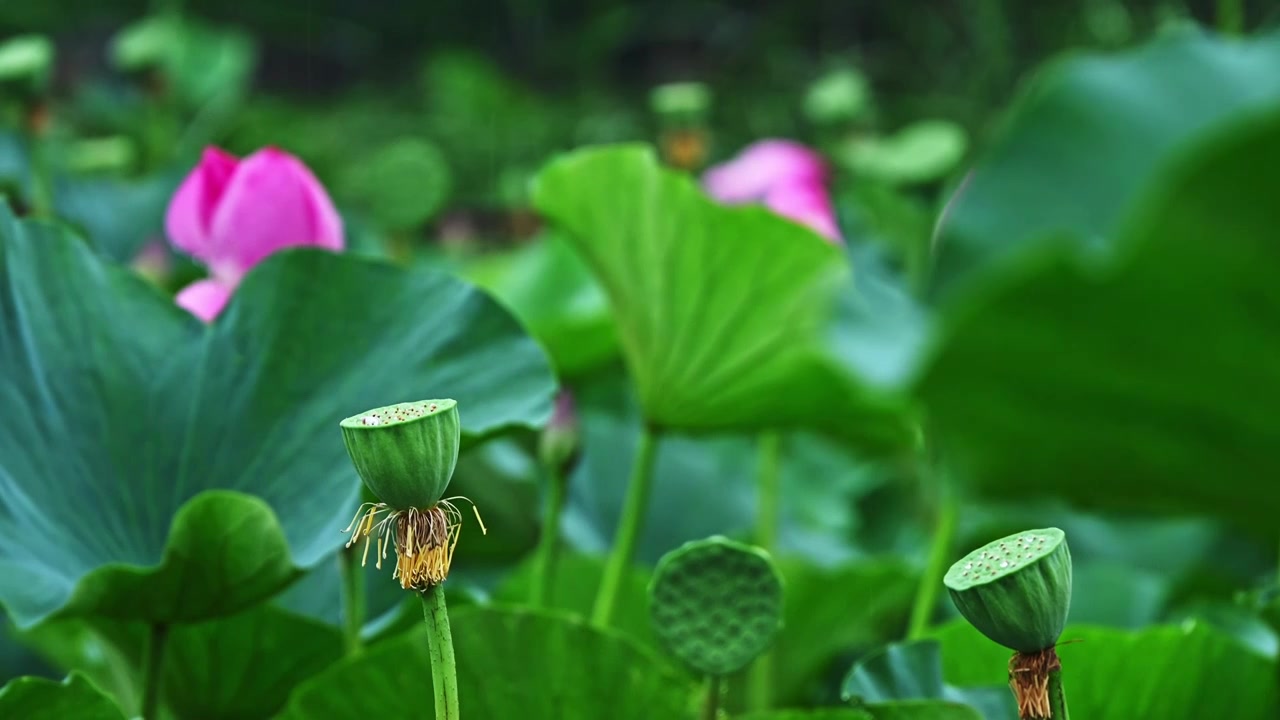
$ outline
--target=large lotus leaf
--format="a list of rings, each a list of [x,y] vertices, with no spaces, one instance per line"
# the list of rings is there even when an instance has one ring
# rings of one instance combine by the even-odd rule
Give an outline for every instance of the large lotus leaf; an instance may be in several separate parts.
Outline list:
[[[836,297],[849,278],[840,251],[810,230],[759,207],[724,207],[710,200],[687,176],[661,167],[651,150],[640,146],[621,146],[573,152],[550,164],[536,179],[534,205],[562,228],[602,285],[614,312],[619,340],[648,421],[662,427],[693,430],[753,429],[803,425],[823,428],[880,450],[901,448],[911,441],[902,406],[888,392],[833,359],[824,345]]]
[[[549,232],[539,240],[508,253],[486,255],[466,269],[466,277],[493,294],[515,313],[522,323],[547,349],[561,378],[577,376],[616,357],[618,342],[606,298],[588,270],[563,237]]]
[[[302,568],[329,556],[344,540],[341,532],[359,499],[359,485],[336,430],[336,419],[410,397],[448,395],[458,399],[469,437],[547,417],[553,384],[545,357],[508,314],[468,285],[442,274],[403,271],[383,264],[314,251],[283,252],[251,272],[218,322],[206,328],[126,270],[105,264],[79,241],[41,225],[18,222],[0,207],[0,412],[10,419],[0,427],[0,598],[18,625],[28,625],[73,602],[75,609],[156,622],[194,621],[237,611],[278,590]]]
[[[524,610],[472,606],[450,612],[456,657],[460,707],[468,720],[557,720],[599,717],[602,708],[608,708],[608,717],[620,720],[691,717],[696,690],[691,681],[631,639],[620,634],[590,627],[585,621],[570,616]],[[363,720],[367,718],[433,718],[430,700],[431,671],[424,626],[410,632],[372,647],[359,656],[342,662],[299,686],[280,720]]]
[[[1083,259],[1069,246],[1056,246],[1004,268],[1002,277],[953,311],[919,389],[953,458],[989,496],[1007,499],[1056,494],[1078,503],[1108,508],[1210,514],[1274,538],[1276,508],[1280,508],[1280,455],[1275,452],[1280,436],[1274,416],[1280,401],[1280,365],[1267,360],[1280,356],[1280,291],[1273,270],[1280,262],[1274,229],[1280,224],[1280,205],[1272,198],[1280,152],[1280,117],[1273,114],[1243,123],[1195,148],[1137,207],[1121,235],[1124,251],[1105,261]]]
[[[107,696],[103,694],[81,675],[74,673],[62,682],[39,678],[26,677],[15,679],[0,689],[0,717],[27,720],[124,720],[124,715]]]
[[[342,638],[336,629],[265,604],[234,616],[170,628],[166,638],[161,689],[162,702],[178,718],[228,719],[269,717],[284,705],[293,687],[337,661],[342,654]],[[24,635],[26,641],[61,667],[72,667],[82,672],[121,707],[137,711],[148,632],[145,624],[97,617],[56,619],[41,624]]]
[[[1165,720],[1198,720],[1221,717],[1255,720],[1274,719],[1280,712],[1280,683],[1276,662],[1256,654],[1239,642],[1201,622],[1187,622],[1177,626],[1157,626],[1138,631],[1068,625],[1057,649],[1063,665],[1063,681],[1072,715],[1093,720],[1119,720],[1133,718],[1161,718]],[[944,676],[948,682],[964,685],[1004,683],[1010,652],[987,639],[966,623],[955,622],[934,632],[942,647]]]
[[[927,640],[890,645],[862,659],[853,666],[843,681],[842,692],[845,699],[866,704],[905,700],[944,700],[968,706],[977,711],[986,720],[1017,720],[1018,714],[1007,687],[1000,683],[987,687],[958,687],[946,684],[943,680],[942,662],[937,641]]]
[[[944,288],[956,287],[964,277],[995,264],[1012,250],[1065,233],[1083,247],[1106,246],[1114,239],[1132,201],[1148,183],[1160,175],[1188,140],[1253,110],[1280,104],[1280,75],[1273,71],[1280,62],[1280,36],[1274,33],[1251,39],[1224,38],[1191,31],[1171,34],[1133,51],[1120,54],[1074,56],[1050,66],[1036,78],[1008,118],[1001,138],[988,152],[953,201],[942,230],[939,279]]]
[[[104,177],[98,178],[66,176],[58,178],[55,187],[55,210],[58,216],[82,232],[92,247],[107,257],[120,262],[128,262],[138,254],[146,243],[162,236],[165,209],[182,177],[176,173],[167,171],[138,180]]]
[[[29,647],[20,641],[16,629],[11,626],[6,618],[0,615],[0,684],[21,676],[31,676],[52,677],[56,675],[50,666]]]

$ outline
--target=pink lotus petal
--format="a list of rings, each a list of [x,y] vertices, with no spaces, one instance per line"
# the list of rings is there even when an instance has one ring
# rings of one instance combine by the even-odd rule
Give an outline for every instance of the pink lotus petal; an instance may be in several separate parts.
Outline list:
[[[327,193],[308,168],[295,157],[275,148],[265,148],[244,159],[236,170],[213,216],[212,231],[215,249],[208,262],[216,275],[233,283],[245,272],[274,252],[291,246],[314,246],[337,251],[344,247],[342,222]]]
[[[233,293],[233,288],[216,279],[206,279],[194,282],[181,290],[175,297],[175,303],[190,312],[205,323],[210,323],[221,313]]]
[[[828,240],[839,243],[843,241],[835,220],[834,209],[826,189],[819,184],[806,182],[780,185],[770,190],[764,200],[765,206],[779,215],[793,220],[807,226],[816,231]]]
[[[712,197],[722,202],[731,204],[759,201],[774,187],[781,184],[804,183],[825,183],[827,176],[826,167],[820,155],[803,145],[789,140],[772,139],[759,141],[749,146],[728,162],[712,167],[703,175],[703,186]]]
[[[209,147],[204,150],[201,160],[179,186],[166,211],[165,225],[167,234],[173,245],[200,260],[209,261],[212,248],[211,226],[215,211],[239,162],[237,158],[215,147]]]

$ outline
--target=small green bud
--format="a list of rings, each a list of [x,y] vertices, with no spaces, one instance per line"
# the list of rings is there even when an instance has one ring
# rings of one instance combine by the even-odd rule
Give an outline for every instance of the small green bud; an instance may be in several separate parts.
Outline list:
[[[110,58],[115,67],[125,72],[138,72],[165,64],[182,46],[186,39],[181,20],[165,16],[152,16],[133,23],[120,31],[111,39]]]
[[[781,580],[771,558],[761,549],[717,536],[687,543],[663,557],[658,564],[650,589],[650,614],[655,633],[670,652],[687,665],[700,673],[723,676],[741,669],[770,647],[782,625],[783,593]]]
[[[444,399],[404,403],[375,409],[344,419],[340,424],[346,448],[359,474],[372,493],[383,503],[393,509],[430,509],[440,501],[451,479],[458,458],[461,432],[458,412],[455,400]]]
[[[952,566],[944,578],[944,582],[958,611],[976,628],[993,641],[1021,653],[1035,653],[1055,645],[1066,623],[1072,593],[1072,565],[1065,534],[1057,527],[1021,532],[995,541],[970,553]]]
[[[700,122],[711,107],[711,92],[705,84],[698,82],[675,82],[657,86],[650,91],[650,105],[655,114],[669,119],[686,122],[693,121]]]
[[[870,107],[871,94],[866,79],[859,71],[853,68],[841,68],[828,73],[817,80],[809,87],[804,100],[804,110],[809,119],[815,123],[826,125],[852,121],[861,117]]]

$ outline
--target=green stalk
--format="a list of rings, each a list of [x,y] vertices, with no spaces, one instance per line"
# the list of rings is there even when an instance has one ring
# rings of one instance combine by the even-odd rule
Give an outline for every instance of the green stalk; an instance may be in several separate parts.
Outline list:
[[[780,524],[781,509],[780,454],[781,438],[778,432],[770,431],[761,434],[759,438],[759,456],[757,482],[758,505],[757,509],[756,544],[771,554],[775,554]],[[748,681],[748,709],[757,712],[764,712],[771,707],[774,676],[774,657],[771,651],[756,659],[752,665]]]
[[[1052,720],[1069,720],[1069,715],[1065,693],[1061,679],[1061,670],[1054,670],[1049,673],[1048,691],[1050,703],[1051,715]]]
[[[722,680],[721,676],[717,675],[707,675],[706,692],[702,714],[702,720],[716,720],[718,716],[718,710],[720,701]]]
[[[455,660],[450,626],[443,587],[438,584],[421,594],[424,611],[424,619],[428,629],[428,640],[436,720],[460,720]]]
[[[632,561],[647,510],[652,482],[653,463],[656,449],[656,431],[647,424],[642,428],[629,482],[621,518],[593,608],[592,625],[601,628],[610,626],[617,605],[618,595],[624,576]]]
[[[143,691],[142,695],[141,716],[144,720],[154,720],[158,717],[159,693],[162,678],[165,649],[169,626],[163,623],[158,623],[150,626],[149,637],[144,659]]]
[[[772,554],[775,553],[780,524],[781,489],[780,476],[780,451],[781,439],[779,433],[772,431],[761,433],[759,438],[757,488],[758,501],[756,529],[756,544]]]
[[[360,554],[354,545],[339,552],[338,559],[342,588],[342,606],[344,618],[344,636],[346,652],[349,656],[360,651],[362,646],[361,635],[366,613],[365,585]]]
[[[913,603],[908,630],[907,640],[920,639],[928,629],[949,564],[948,559],[952,551],[958,515],[958,503],[954,494],[944,483],[939,483],[940,496],[930,551],[924,574],[918,587]]]
[[[567,480],[561,469],[548,464],[546,468],[548,489],[543,512],[542,528],[538,546],[535,553],[530,602],[535,607],[549,607],[551,600],[551,590],[558,560],[560,519],[565,499]]]
[[[1244,13],[1243,0],[1218,0],[1217,5],[1216,22],[1218,30],[1223,34],[1232,35],[1239,35],[1243,33],[1244,27]]]
[[[43,100],[37,100],[27,110],[26,130],[31,168],[31,208],[33,217],[51,218],[54,213],[54,207],[52,173],[52,163],[47,139],[48,107]]]

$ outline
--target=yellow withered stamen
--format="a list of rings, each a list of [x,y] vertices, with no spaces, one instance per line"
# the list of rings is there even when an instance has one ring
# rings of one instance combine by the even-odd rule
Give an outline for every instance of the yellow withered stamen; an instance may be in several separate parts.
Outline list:
[[[461,531],[463,517],[451,500],[467,498],[457,497],[442,500],[435,506],[426,510],[411,508],[404,510],[392,510],[382,503],[362,505],[346,531],[355,530],[347,544],[348,548],[361,539],[366,542],[361,564],[366,563],[370,541],[377,540],[376,566],[380,569],[389,547],[394,546],[396,553],[396,565],[393,577],[398,579],[403,589],[425,590],[444,581],[447,577]],[[483,533],[487,534],[487,530],[473,502],[473,511]],[[377,515],[386,513],[379,521]]]

